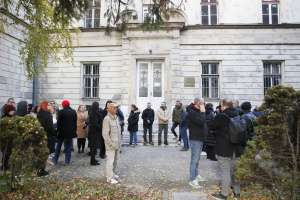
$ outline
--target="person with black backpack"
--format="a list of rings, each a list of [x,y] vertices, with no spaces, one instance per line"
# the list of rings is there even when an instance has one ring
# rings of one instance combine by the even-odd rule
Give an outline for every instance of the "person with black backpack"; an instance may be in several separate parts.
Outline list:
[[[221,177],[221,192],[219,193],[212,194],[212,197],[216,199],[227,199],[231,187],[233,188],[234,196],[239,198],[240,194],[240,185],[234,180],[234,176],[235,164],[238,158],[242,155],[243,151],[242,142],[243,144],[242,138],[245,133],[243,133],[246,129],[245,122],[239,115],[238,110],[233,107],[233,102],[227,99],[223,99],[220,103],[221,109],[220,107],[221,113],[217,114],[213,121],[211,125],[211,129],[215,131],[216,141],[215,151],[219,166]]]

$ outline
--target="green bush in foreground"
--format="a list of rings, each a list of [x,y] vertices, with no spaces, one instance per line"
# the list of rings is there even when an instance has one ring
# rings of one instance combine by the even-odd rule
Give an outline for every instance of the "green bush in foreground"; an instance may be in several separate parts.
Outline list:
[[[267,191],[265,196],[269,196],[271,199],[294,200],[300,199],[299,193],[300,187],[300,175],[299,171],[300,161],[300,101],[300,92],[296,92],[292,87],[276,86],[267,92],[261,109],[266,114],[258,119],[258,126],[256,129],[256,136],[254,140],[249,142],[248,143],[245,154],[241,158],[238,164],[236,176],[246,186],[244,188],[256,186],[256,188],[262,188]]]
[[[0,148],[5,151],[2,153],[6,154],[6,151],[11,151],[11,153],[9,161],[10,167],[9,171],[4,171],[0,176],[0,191],[6,190],[17,189],[18,186],[24,184],[24,181],[29,181],[33,174],[39,169],[45,167],[46,162],[48,155],[47,140],[46,133],[41,125],[37,119],[31,116],[19,117],[17,116],[9,118],[5,117],[0,120]]]

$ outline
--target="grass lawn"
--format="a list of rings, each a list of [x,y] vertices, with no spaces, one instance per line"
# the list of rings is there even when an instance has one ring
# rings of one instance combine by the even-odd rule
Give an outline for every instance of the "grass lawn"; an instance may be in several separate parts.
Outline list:
[[[11,200],[39,200],[37,199],[46,200],[88,200],[162,200],[162,193],[156,190],[150,189],[144,192],[138,192],[130,190],[122,186],[110,185],[100,180],[83,179],[79,178],[73,179],[70,181],[63,182],[54,178],[37,178],[29,182],[24,183],[22,187],[15,191],[7,193],[0,193],[0,199]]]

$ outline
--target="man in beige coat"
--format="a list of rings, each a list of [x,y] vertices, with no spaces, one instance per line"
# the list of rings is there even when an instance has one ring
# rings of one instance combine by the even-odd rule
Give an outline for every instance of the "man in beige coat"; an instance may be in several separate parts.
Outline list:
[[[169,110],[167,109],[166,102],[162,102],[161,105],[160,109],[157,111],[158,123],[159,127],[158,134],[158,145],[161,145],[161,140],[162,132],[164,132],[164,144],[167,145],[168,145],[168,126],[169,120],[171,116]]]
[[[117,184],[119,176],[116,173],[117,162],[121,145],[121,130],[118,119],[116,114],[117,112],[117,106],[119,106],[115,103],[109,103],[107,109],[108,112],[106,116],[103,121],[103,127],[102,132],[105,143],[107,160],[106,161],[106,172],[107,182],[113,184]]]

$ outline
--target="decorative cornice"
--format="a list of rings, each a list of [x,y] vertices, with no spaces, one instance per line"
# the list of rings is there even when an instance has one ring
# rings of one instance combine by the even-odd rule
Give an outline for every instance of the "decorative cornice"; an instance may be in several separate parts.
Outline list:
[[[256,24],[234,24],[230,25],[226,24],[219,24],[217,25],[189,25],[185,26],[182,30],[188,30],[207,29],[298,29],[300,28],[300,24],[280,24],[274,25]]]

